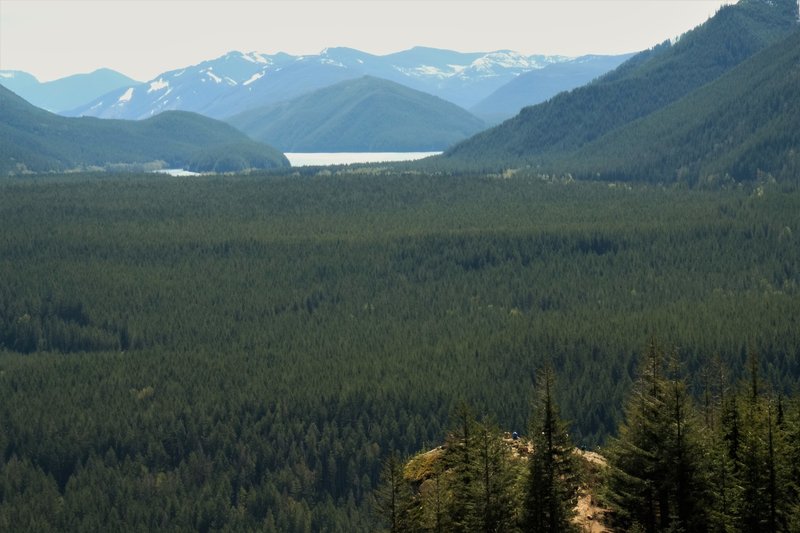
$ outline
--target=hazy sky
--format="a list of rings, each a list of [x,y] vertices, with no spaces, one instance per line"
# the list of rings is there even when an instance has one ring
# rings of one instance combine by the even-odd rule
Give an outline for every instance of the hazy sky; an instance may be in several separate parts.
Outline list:
[[[146,0],[0,0],[0,70],[26,70],[44,81],[101,67],[112,68],[144,82],[162,72],[217,57],[231,50],[311,54],[329,46],[348,46],[376,54],[385,54],[418,45],[466,51],[514,50],[527,54],[542,53],[568,55],[638,51],[684,32],[703,22],[728,0],[514,0],[510,1],[464,0],[296,0],[292,1]]]

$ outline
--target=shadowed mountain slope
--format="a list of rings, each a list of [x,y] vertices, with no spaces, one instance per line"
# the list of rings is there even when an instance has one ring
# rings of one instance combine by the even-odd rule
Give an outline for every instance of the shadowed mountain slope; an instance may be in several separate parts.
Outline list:
[[[169,112],[141,122],[87,118],[68,118],[59,116],[35,107],[4,87],[0,87],[0,174],[60,171],[83,168],[152,163],[160,162],[172,167],[189,167],[197,170],[224,171],[288,166],[288,162],[282,154],[273,148],[251,140],[245,135],[227,124],[192,113],[184,112]],[[210,161],[204,152],[214,149],[221,157]]]
[[[346,81],[282,103],[242,113],[231,118],[229,122],[254,138],[291,152],[404,151],[431,151],[442,150],[483,128],[482,121],[456,105],[441,99],[386,80],[366,76],[358,79]]]

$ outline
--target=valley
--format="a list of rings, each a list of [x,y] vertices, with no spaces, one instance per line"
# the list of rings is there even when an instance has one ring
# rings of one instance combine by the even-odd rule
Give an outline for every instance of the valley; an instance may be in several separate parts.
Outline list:
[[[159,6],[194,57],[154,39],[100,51],[155,60],[174,52],[182,64],[140,82],[107,68],[43,82],[24,70],[0,69],[0,531],[152,531],[381,532],[578,531],[791,533],[800,529],[800,26],[796,0],[724,1],[694,28],[624,53],[596,34],[601,7],[604,32],[624,18],[666,32],[668,19],[698,6],[649,1],[642,19],[639,3],[570,2],[566,20],[551,3],[424,3],[431,12],[447,7],[448,29],[477,43],[495,30],[543,43],[588,41],[599,53],[524,53],[475,43],[472,53],[434,47],[445,28],[433,17],[413,19],[422,41],[365,53],[344,36],[370,30],[388,36],[409,33],[395,4],[387,1],[368,25],[330,13],[331,3],[305,2],[303,17],[273,17],[298,7],[286,2],[227,4],[206,20],[215,31],[199,32],[193,25],[214,2],[185,7],[167,0]],[[277,34],[315,44],[318,33],[341,45],[313,53],[227,51],[253,36],[269,47]],[[153,5],[117,3],[127,24],[113,25],[114,43]],[[4,13],[0,28],[10,43],[26,19]],[[105,26],[83,26],[70,14],[75,30],[63,47],[80,45],[78,28],[95,37]],[[502,6],[512,15],[491,26]],[[8,2],[12,15],[29,7]],[[477,22],[477,32],[457,22]]]

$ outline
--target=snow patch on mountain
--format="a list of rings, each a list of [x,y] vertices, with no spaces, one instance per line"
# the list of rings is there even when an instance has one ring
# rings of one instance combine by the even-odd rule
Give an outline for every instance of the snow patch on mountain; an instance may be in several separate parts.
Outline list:
[[[469,66],[457,74],[463,78],[470,78],[475,76],[482,77],[493,77],[506,74],[511,74],[516,76],[524,72],[540,69],[550,63],[547,61],[539,62],[535,56],[527,57],[518,53],[509,51],[500,51],[486,54],[472,62]]]
[[[119,104],[123,104],[128,102],[132,99],[134,92],[134,88],[130,87],[118,98],[117,103]]]
[[[168,88],[168,89],[164,94],[159,97],[157,101],[159,101],[167,97],[173,90],[172,88]],[[163,102],[166,103],[167,99]]]
[[[537,63],[542,67],[552,64],[566,62],[574,60],[575,58],[571,56],[552,55],[550,56],[540,56],[541,63]]]
[[[342,68],[346,68],[344,64],[338,61],[333,60],[328,58],[321,58],[320,61],[323,65],[324,64],[330,65]]]
[[[405,75],[415,77],[433,77],[441,79],[450,78],[454,73],[454,71],[445,71],[437,67],[429,65],[421,65],[417,67],[407,68],[400,67],[395,65],[394,68]],[[453,65],[448,65],[449,67],[453,67]]]
[[[214,82],[219,84],[223,81],[222,78],[221,78],[217,76],[213,73],[211,68],[210,68],[200,72],[203,72],[211,78]]]
[[[252,63],[261,64],[271,64],[272,60],[268,57],[262,54],[252,51],[254,52],[244,53],[240,55],[241,59]]]
[[[473,62],[470,67],[480,71],[493,71],[497,67],[508,69],[534,69],[537,65],[524,56],[514,52],[504,51],[502,52],[495,52],[487,54]]]
[[[455,65],[449,64],[451,65],[446,65],[453,70],[453,73],[457,75],[467,68],[466,66],[462,65]]]
[[[424,64],[419,66],[409,67],[404,67],[393,65],[394,69],[407,76],[419,78],[434,78],[442,80],[455,77],[463,79],[487,78],[505,75],[517,76],[522,73],[542,68],[549,64],[569,60],[570,58],[559,56],[525,56],[512,51],[499,51],[485,54],[468,64],[448,64],[444,66],[433,66]]]
[[[249,79],[244,82],[243,83],[244,86],[250,85],[252,83],[263,77],[266,73],[262,71],[263,72],[258,72],[252,75]]]
[[[163,78],[159,78],[158,80],[151,82],[149,87],[147,91],[148,94],[153,92],[162,90],[169,87],[169,82],[163,80]]]

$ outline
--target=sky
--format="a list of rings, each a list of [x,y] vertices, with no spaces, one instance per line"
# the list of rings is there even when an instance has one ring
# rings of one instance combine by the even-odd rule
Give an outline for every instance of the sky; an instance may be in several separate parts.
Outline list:
[[[466,52],[508,49],[527,54],[552,54],[575,56],[589,53],[612,54],[639,51],[684,33],[704,21],[730,0],[465,0],[229,0],[0,0],[0,70],[24,70],[46,81],[107,66],[143,82],[163,72],[218,57],[230,51],[273,53],[281,51],[297,55],[318,53],[326,47],[345,46],[380,55],[423,45]]]

